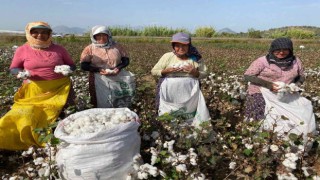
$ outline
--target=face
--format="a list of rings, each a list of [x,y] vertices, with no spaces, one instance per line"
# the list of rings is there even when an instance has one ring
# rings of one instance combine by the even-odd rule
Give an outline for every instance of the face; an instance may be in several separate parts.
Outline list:
[[[290,51],[289,49],[280,49],[273,51],[273,56],[274,54],[277,58],[281,59],[287,57],[289,55]]]
[[[47,41],[50,35],[50,30],[48,29],[42,29],[34,28],[36,29],[32,29],[30,32],[31,36],[36,39],[42,41]]]
[[[108,42],[108,35],[103,33],[99,33],[99,34],[94,35],[94,37],[98,44],[104,44]]]
[[[174,43],[174,51],[179,55],[183,55],[187,54],[187,53],[189,49],[189,45],[188,44]]]

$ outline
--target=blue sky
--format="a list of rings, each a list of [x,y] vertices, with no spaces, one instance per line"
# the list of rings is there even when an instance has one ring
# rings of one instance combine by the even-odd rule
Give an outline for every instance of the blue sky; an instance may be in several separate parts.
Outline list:
[[[170,27],[175,28],[185,28],[191,31],[198,27],[210,26],[218,30],[225,28],[229,28],[237,32],[247,32],[250,27],[256,30],[264,30],[287,26],[315,26],[320,27],[320,0],[156,0],[72,0],[6,0],[1,2],[0,11],[0,30],[23,30],[25,26],[28,22],[40,20],[48,22],[52,27],[60,25],[65,25],[71,27],[79,27],[88,29],[95,25],[122,26],[139,27],[153,25]]]

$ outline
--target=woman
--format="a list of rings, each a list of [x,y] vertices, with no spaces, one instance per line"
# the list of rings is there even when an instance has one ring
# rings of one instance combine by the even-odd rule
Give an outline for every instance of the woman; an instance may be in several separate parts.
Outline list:
[[[278,92],[278,86],[275,82],[283,82],[287,84],[296,83],[299,87],[304,81],[304,72],[303,67],[301,61],[298,57],[294,56],[293,49],[293,44],[291,40],[287,38],[279,38],[272,41],[268,54],[259,58],[254,61],[246,71],[244,75],[245,80],[249,81],[250,83],[247,90],[248,94],[245,106],[246,106],[245,113],[246,117],[249,119],[251,118],[255,120],[263,119],[265,116],[265,101],[261,93],[260,88],[262,86],[267,88],[274,92]]]
[[[127,107],[131,105],[131,101],[134,94],[135,86],[134,75],[123,69],[129,65],[129,58],[127,52],[117,43],[113,41],[111,33],[107,27],[98,25],[92,28],[90,35],[92,43],[83,50],[80,60],[82,70],[89,71],[89,89],[91,100],[91,104],[95,107],[101,108],[122,107]]]
[[[300,59],[294,55],[293,48],[293,44],[291,40],[287,38],[279,38],[272,41],[268,54],[255,60],[246,71],[244,76],[246,80],[250,82],[248,89],[248,95],[246,101],[246,106],[245,113],[247,120],[263,120],[263,129],[273,130],[273,131],[278,132],[278,135],[285,137],[290,133],[294,133],[299,135],[303,134],[305,143],[307,140],[307,134],[315,132],[315,118],[312,105],[310,101],[300,95],[297,91],[304,80],[304,71]]]
[[[206,67],[201,60],[201,56],[196,49],[192,45],[190,35],[183,33],[174,34],[171,41],[173,52],[169,52],[163,55],[151,71],[152,75],[161,76],[158,82],[157,91],[156,104],[159,109],[159,115],[166,113],[172,113],[176,115],[182,116],[190,123],[195,123],[197,124],[202,121],[207,121],[210,117],[202,94],[200,90],[199,82],[199,78],[202,78],[206,76]]]
[[[52,43],[51,37],[52,33],[51,27],[46,22],[30,22],[25,29],[27,42],[16,50],[10,68],[11,73],[21,77],[22,72],[28,72],[26,78],[14,96],[14,103],[11,110],[0,119],[0,149],[13,150],[26,150],[30,145],[42,146],[42,143],[38,142],[38,134],[33,131],[37,128],[45,128],[50,124],[55,122],[66,103],[68,98],[71,87],[71,82],[69,77],[55,72],[55,66],[68,65],[74,71],[76,66],[65,48]]]

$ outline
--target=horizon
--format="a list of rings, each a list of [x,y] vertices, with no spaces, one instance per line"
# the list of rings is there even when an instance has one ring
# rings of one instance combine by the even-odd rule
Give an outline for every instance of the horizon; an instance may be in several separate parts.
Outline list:
[[[8,30],[0,29],[0,33],[10,33],[23,34],[26,32],[23,30]],[[248,33],[248,31],[244,32],[237,32],[232,29],[231,29],[227,27],[220,29],[215,29],[216,32],[218,32],[226,29],[234,32],[237,34],[242,33]],[[279,27],[271,28],[266,30],[262,30],[256,29],[254,30],[263,31],[268,31],[272,29],[278,29],[288,27],[304,27],[302,26],[282,26],[284,27]],[[84,29],[86,31],[90,31],[90,29],[86,29],[78,27],[69,27],[64,25],[60,25],[58,26],[52,27],[52,29],[56,29],[55,28],[63,26],[63,27],[70,28],[70,29],[73,28],[77,28]],[[320,27],[316,26],[307,26],[309,27],[320,28]],[[63,34],[65,33],[55,32],[53,33],[58,34]],[[130,28],[135,29],[134,27],[130,27]],[[192,34],[195,32],[192,32],[194,31],[190,32]],[[141,28],[146,28],[144,27],[138,27]],[[199,27],[201,27],[200,25]]]

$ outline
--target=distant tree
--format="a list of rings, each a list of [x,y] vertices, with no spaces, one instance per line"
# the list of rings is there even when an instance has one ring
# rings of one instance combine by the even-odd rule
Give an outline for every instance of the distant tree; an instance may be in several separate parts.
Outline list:
[[[212,27],[200,27],[196,29],[195,32],[195,36],[198,37],[213,37],[213,36],[215,33],[216,32],[214,28]]]
[[[262,38],[261,31],[253,29],[254,28],[250,28],[249,30],[248,28],[248,37],[251,38]]]
[[[287,30],[287,36],[291,38],[302,39],[309,39],[314,38],[316,34],[315,33],[315,32],[308,30],[301,29],[295,28],[291,28]]]

